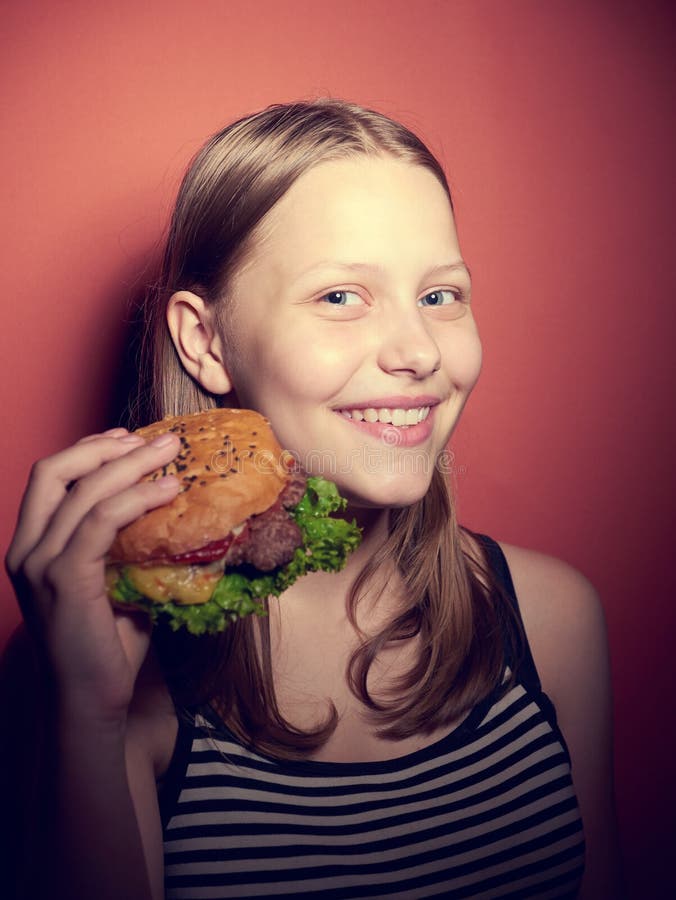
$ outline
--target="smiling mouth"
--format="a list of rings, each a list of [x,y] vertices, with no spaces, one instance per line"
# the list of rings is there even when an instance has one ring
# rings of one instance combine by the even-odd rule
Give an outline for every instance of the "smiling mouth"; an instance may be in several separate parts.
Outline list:
[[[356,421],[362,421],[370,423],[377,423],[388,424],[398,427],[406,428],[423,422],[428,416],[430,412],[430,406],[424,406],[406,409],[400,408],[388,408],[342,409],[337,411],[345,418]]]

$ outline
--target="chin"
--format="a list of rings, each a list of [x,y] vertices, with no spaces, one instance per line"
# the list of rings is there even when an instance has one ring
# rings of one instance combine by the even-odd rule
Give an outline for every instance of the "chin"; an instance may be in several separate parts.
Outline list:
[[[424,480],[401,477],[387,480],[373,479],[363,485],[357,485],[352,482],[338,482],[341,494],[346,497],[351,507],[377,509],[409,507],[423,499],[430,487],[430,478]]]

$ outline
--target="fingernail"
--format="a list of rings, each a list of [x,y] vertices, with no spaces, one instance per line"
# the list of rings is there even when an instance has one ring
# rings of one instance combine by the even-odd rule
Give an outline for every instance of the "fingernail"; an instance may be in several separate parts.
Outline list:
[[[131,444],[141,444],[145,442],[142,437],[134,434],[130,434],[120,438],[120,443]]]
[[[165,447],[175,441],[175,436],[172,434],[166,433],[158,436],[152,440],[150,445],[158,448]]]
[[[110,429],[103,432],[104,436],[122,436],[128,433],[126,428],[122,427],[115,427]]]
[[[164,489],[176,488],[179,484],[178,480],[175,476],[167,475],[169,476],[164,476],[156,480],[154,484]]]

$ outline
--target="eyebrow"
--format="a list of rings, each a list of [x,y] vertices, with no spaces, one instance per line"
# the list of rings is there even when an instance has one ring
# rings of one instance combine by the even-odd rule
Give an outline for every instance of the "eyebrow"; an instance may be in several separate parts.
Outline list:
[[[343,262],[327,259],[317,263],[302,272],[295,281],[299,280],[319,270],[327,268],[355,272],[363,272],[380,275],[385,274],[385,268],[378,264],[359,262]],[[463,272],[471,279],[470,269],[464,261],[456,261],[458,262],[438,264],[427,270],[425,277],[427,278],[448,272]]]

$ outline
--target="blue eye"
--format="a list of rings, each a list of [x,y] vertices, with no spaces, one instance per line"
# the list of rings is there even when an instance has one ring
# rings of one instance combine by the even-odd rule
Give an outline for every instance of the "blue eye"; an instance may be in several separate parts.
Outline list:
[[[418,302],[422,307],[432,307],[447,306],[460,301],[461,297],[455,291],[449,290],[435,290],[423,296]]]
[[[334,290],[318,298],[328,304],[336,306],[342,306],[353,305],[356,303],[361,303],[362,301],[358,294],[352,291],[340,290]]]

